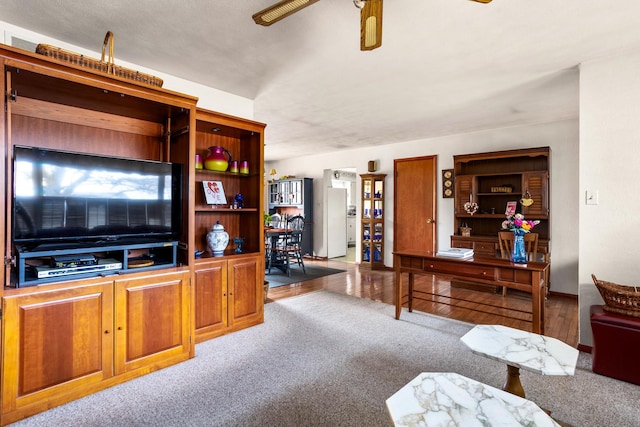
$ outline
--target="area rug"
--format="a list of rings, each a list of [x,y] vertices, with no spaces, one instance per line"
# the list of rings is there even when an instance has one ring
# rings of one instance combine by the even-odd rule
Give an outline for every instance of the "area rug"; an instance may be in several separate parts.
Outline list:
[[[306,274],[303,273],[302,268],[298,266],[292,267],[290,276],[276,268],[272,268],[270,275],[267,270],[265,273],[265,280],[269,282],[269,288],[273,288],[290,284],[300,282],[334,274],[345,272],[345,270],[324,267],[313,265],[305,265]]]
[[[395,319],[393,305],[321,290],[265,304],[265,323],[195,345],[195,358],[113,387],[18,422],[11,427],[109,427],[113,426],[212,427],[390,427],[392,423],[385,405],[385,400],[422,372],[454,372],[499,388],[506,377],[506,365],[473,354],[459,339],[474,325],[427,314],[403,310],[400,321]],[[591,356],[581,352],[575,376],[564,377],[540,375],[521,370],[521,380],[529,399],[550,410],[556,419],[575,427],[637,426],[640,419],[640,387],[595,374],[591,370]]]

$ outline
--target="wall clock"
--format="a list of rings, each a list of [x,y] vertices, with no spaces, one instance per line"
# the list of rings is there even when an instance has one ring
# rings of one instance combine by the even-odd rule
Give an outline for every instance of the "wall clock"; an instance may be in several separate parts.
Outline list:
[[[443,198],[452,198],[454,195],[454,174],[453,169],[442,170],[442,180]]]

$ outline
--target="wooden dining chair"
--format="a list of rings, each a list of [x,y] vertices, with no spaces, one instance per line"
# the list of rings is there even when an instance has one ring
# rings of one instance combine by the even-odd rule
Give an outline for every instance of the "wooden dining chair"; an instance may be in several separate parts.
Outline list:
[[[281,264],[288,276],[290,276],[291,266],[292,262],[303,268],[303,274],[306,274],[302,253],[302,238],[304,230],[304,217],[297,215],[288,219],[287,224],[287,231],[282,235],[282,239],[271,247],[272,255],[269,259],[269,273],[271,272],[272,262],[277,262]]]
[[[525,251],[527,255],[527,260],[532,262],[544,259],[543,255],[538,253],[538,233],[524,233]],[[501,257],[504,259],[510,259],[513,248],[514,240],[514,233],[511,231],[502,231],[498,233],[498,238]],[[504,297],[507,292],[507,288],[504,286],[502,292]],[[548,277],[544,279],[547,281]],[[547,287],[549,285],[545,282]]]

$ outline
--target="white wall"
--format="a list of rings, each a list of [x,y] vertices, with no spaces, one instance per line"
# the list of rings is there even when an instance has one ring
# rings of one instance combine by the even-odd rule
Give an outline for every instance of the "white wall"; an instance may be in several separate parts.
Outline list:
[[[640,167],[640,157],[638,153],[640,134],[640,53],[636,53],[582,64],[580,70],[580,190],[579,230],[580,240],[579,258],[579,271],[580,344],[592,346],[589,312],[591,304],[603,304],[590,275],[594,274],[600,279],[626,284],[640,285],[640,266],[637,249],[640,238],[640,186],[638,182]],[[587,190],[598,191],[599,205],[586,205],[584,195]]]
[[[358,174],[367,173],[367,161],[378,160],[378,173],[387,173],[385,207],[385,265],[392,268],[393,228],[393,159],[432,155],[438,155],[438,170],[453,168],[453,155],[545,146],[551,146],[550,195],[551,217],[551,286],[553,291],[576,295],[578,291],[578,236],[576,232],[576,216],[571,213],[578,211],[578,119],[524,126],[495,129],[417,141],[323,154],[269,163],[264,169],[275,168],[280,174],[314,178],[314,224],[323,224],[323,171],[328,168],[338,169],[342,167],[356,166]],[[437,211],[437,239],[439,247],[448,247],[453,229],[453,199],[443,199],[438,190]],[[314,250],[317,254],[326,253],[325,233],[320,226],[314,228]],[[360,186],[357,186],[358,224],[360,220]],[[356,252],[359,257],[360,247],[358,242]]]
[[[198,97],[198,107],[220,112],[248,119],[254,119],[253,101],[249,99],[225,92],[157,71],[119,60],[117,40],[115,46],[115,64],[160,77],[164,80],[163,88]],[[3,43],[12,46],[20,44],[22,39],[35,45],[42,43],[55,46],[78,53],[84,54],[96,59],[100,59],[103,40],[95,40],[96,51],[91,51],[45,36],[21,28],[0,20],[0,30],[4,34]]]

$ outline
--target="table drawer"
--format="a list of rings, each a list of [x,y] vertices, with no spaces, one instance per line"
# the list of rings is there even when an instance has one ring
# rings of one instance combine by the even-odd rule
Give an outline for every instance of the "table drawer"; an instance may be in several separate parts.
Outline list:
[[[451,241],[451,248],[467,248],[474,249],[474,253],[491,256],[493,257],[496,256],[498,250],[498,246],[497,242],[487,239],[479,240],[475,240],[472,238],[467,238],[456,236],[452,236]]]
[[[476,277],[489,280],[493,280],[495,277],[495,269],[491,267],[479,266],[464,261],[458,262],[444,262],[425,260],[424,262],[423,271],[431,273],[439,273],[455,275],[462,275],[466,277]]]
[[[454,248],[466,248],[473,249],[473,243],[472,241],[452,239],[451,243],[451,247]]]
[[[473,242],[473,245],[474,253],[486,254],[491,256],[495,256],[497,251],[497,249],[496,244],[489,242]]]

